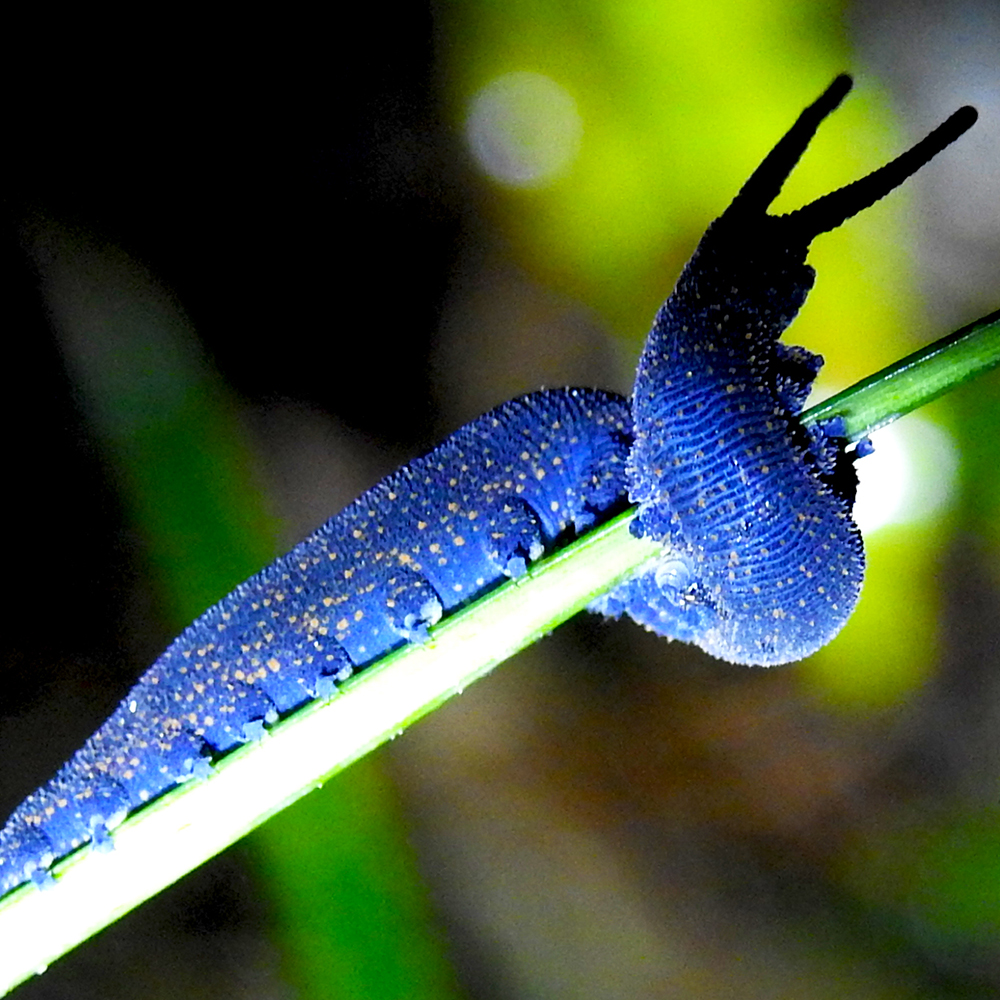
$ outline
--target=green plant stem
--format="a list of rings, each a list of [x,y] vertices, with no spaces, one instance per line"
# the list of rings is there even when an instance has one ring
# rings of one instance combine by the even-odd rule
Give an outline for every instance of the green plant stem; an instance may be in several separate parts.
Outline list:
[[[543,636],[652,557],[657,548],[630,535],[631,512],[627,512],[532,567],[527,579],[508,582],[433,628],[431,642],[398,649],[350,681],[330,702],[312,704],[270,730],[263,740],[226,756],[206,781],[186,783],[129,818],[114,834],[114,851],[103,855],[84,848],[55,866],[56,886],[44,891],[24,885],[0,902],[0,996],[45,967],[52,961],[220,851],[355,760],[394,736],[519,650]],[[853,441],[1000,363],[1000,313],[994,313],[846,390],[802,416],[807,424],[842,416]]]
[[[207,780],[186,783],[135,814],[114,832],[114,850],[103,855],[83,848],[55,867],[56,885],[43,891],[26,884],[0,902],[0,995],[226,847],[372,749],[401,733],[406,727],[578,611],[613,582],[629,574],[657,550],[652,544],[631,538],[625,514],[545,560],[524,581],[510,581],[438,625],[429,644],[404,646],[353,678],[328,703],[314,703],[272,729],[260,742],[241,748],[223,759]]]
[[[847,439],[856,441],[997,366],[1000,362],[1000,309],[902,359],[835,395],[807,411],[801,417],[803,423],[811,425],[838,417],[843,418]]]

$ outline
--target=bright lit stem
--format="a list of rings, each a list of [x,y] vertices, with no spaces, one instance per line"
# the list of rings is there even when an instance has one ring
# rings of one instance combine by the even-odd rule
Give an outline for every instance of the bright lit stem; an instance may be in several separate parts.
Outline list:
[[[399,649],[348,682],[331,701],[311,705],[274,727],[260,742],[239,749],[222,760],[207,780],[184,784],[129,818],[114,834],[114,850],[103,855],[83,848],[54,867],[56,885],[41,891],[33,885],[22,886],[0,903],[0,996],[235,841],[363,755],[392,738],[522,648],[539,639],[650,558],[655,546],[630,536],[630,511],[533,566],[526,578],[503,585],[433,628],[431,642]],[[1000,364],[1000,313],[994,313],[853,386],[802,415],[807,424],[842,416],[853,441]]]
[[[835,395],[805,412],[801,418],[804,423],[812,424],[838,417],[843,418],[848,439],[856,441],[997,366],[1000,362],[1000,309],[902,359]]]

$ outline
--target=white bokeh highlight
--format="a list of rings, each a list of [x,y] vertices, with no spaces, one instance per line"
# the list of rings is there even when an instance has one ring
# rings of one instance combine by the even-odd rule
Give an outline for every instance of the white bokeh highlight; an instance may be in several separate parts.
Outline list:
[[[959,458],[957,449],[950,435],[938,425],[921,417],[910,415],[870,435],[876,452],[857,462],[859,485],[853,516],[866,536],[885,526],[921,521],[943,512],[952,500],[956,486]]]
[[[549,77],[535,72],[515,71],[496,77],[479,90],[471,100],[465,126],[467,142],[478,166],[492,179],[512,187],[535,188],[544,186],[568,171],[579,152],[583,131],[583,125],[574,99],[562,86]]]

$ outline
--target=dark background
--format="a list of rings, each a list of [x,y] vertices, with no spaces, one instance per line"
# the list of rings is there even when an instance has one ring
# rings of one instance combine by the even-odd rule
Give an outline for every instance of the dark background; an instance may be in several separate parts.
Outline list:
[[[16,567],[19,633],[29,665],[6,676],[5,693],[13,701],[41,697],[85,643],[99,660],[120,659],[122,621],[106,614],[110,587],[116,602],[135,584],[136,556],[115,497],[115,484],[72,393],[18,230],[25,215],[37,207],[123,247],[173,289],[198,332],[207,358],[240,398],[253,405],[290,400],[335,416],[362,435],[388,439],[410,453],[434,443],[435,423],[427,360],[462,223],[457,181],[440,170],[450,137],[438,122],[432,83],[434,39],[430,12],[418,3],[387,18],[351,9],[338,17],[336,39],[376,37],[378,44],[353,53],[324,31],[263,38],[263,26],[248,29],[243,41],[213,35],[193,44],[186,25],[148,25],[143,45],[95,46],[91,28],[34,37],[44,61],[31,78],[19,80],[18,100],[10,106],[5,238],[8,290],[8,467],[18,487],[18,529],[8,539],[9,566]],[[58,602],[59,628],[52,628],[51,580],[82,584],[81,568],[90,584],[71,587],[72,599]],[[393,317],[372,329],[373,302],[384,302]],[[72,548],[61,557],[42,554],[71,540]]]

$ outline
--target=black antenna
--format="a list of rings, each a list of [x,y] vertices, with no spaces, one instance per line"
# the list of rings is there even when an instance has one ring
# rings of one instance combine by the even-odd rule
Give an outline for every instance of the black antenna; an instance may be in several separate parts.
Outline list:
[[[853,85],[851,77],[844,74],[837,77],[822,95],[802,112],[794,124],[766,157],[745,183],[721,218],[726,218],[746,214],[763,214],[779,193],[784,182],[804,152],[821,123],[841,102]]]
[[[832,230],[852,216],[869,207],[902,183],[971,127],[979,117],[976,109],[965,105],[909,150],[871,174],[824,196],[801,208],[781,217],[796,227],[805,242],[810,242],[817,234]]]

